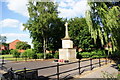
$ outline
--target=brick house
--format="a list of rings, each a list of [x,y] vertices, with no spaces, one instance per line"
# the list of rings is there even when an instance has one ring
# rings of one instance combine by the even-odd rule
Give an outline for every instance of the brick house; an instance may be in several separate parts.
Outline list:
[[[0,45],[0,51],[4,50],[8,50],[8,47],[3,45]]]
[[[17,39],[13,41],[14,42],[9,43],[9,49],[16,49],[16,45],[18,41],[19,42],[21,41]]]
[[[17,39],[13,41],[14,42],[9,43],[9,50],[12,49],[16,49],[16,46],[17,42],[21,42],[21,41]],[[26,50],[17,50],[20,52],[24,52]]]

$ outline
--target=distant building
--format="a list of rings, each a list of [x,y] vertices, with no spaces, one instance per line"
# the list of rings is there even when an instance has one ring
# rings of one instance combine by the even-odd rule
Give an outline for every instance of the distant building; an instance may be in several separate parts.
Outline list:
[[[8,47],[3,45],[0,45],[0,51],[4,50],[8,50]]]
[[[21,42],[21,41],[17,39],[17,40],[12,41],[14,42],[9,43],[9,49],[16,49],[16,46],[17,42]]]
[[[14,42],[9,43],[9,50],[12,49],[16,49],[16,46],[17,42],[21,42],[21,41],[17,39],[13,41]],[[26,50],[17,50],[22,53],[23,52]]]

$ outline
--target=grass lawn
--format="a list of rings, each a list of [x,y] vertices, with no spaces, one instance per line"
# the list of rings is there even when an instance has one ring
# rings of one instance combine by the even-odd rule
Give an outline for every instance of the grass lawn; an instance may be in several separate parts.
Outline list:
[[[0,60],[3,56],[5,60],[16,61],[16,58],[12,57],[14,56],[12,55],[6,54],[8,55],[1,55],[0,58]],[[17,61],[25,61],[25,58],[17,58]],[[31,59],[26,59],[29,60]]]

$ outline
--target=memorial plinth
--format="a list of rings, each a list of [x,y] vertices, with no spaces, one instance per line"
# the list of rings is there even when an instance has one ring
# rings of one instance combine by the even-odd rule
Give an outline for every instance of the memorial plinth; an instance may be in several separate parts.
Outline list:
[[[59,59],[70,60],[68,61],[76,60],[76,49],[73,48],[73,42],[74,41],[70,40],[70,38],[68,34],[68,30],[67,23],[65,24],[66,28],[66,33],[65,31],[66,35],[62,40],[62,49],[59,49]]]

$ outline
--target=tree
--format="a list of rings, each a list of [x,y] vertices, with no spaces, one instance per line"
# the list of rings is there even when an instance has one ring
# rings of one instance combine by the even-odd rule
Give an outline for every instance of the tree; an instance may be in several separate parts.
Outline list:
[[[90,10],[86,12],[86,20],[89,27],[89,31],[91,32],[91,36],[93,37],[95,42],[97,42],[96,40],[99,38],[101,42],[101,45],[103,45],[111,41],[113,46],[113,50],[117,49],[118,51],[120,48],[120,34],[119,36],[120,28],[120,16],[119,18],[120,12],[120,6],[119,4],[120,2],[98,2],[100,3],[96,2],[89,2],[89,5],[91,9]]]
[[[28,42],[17,42],[16,47],[16,49],[24,49],[22,50],[30,49],[32,47],[28,44],[26,43]]]
[[[12,50],[10,52],[13,56],[14,57],[18,58],[19,56],[20,58],[20,52],[16,49]]]
[[[7,39],[7,37],[5,36],[1,36],[0,34],[0,43],[5,43]]]
[[[56,4],[53,2],[38,2],[32,1],[34,2],[29,2],[28,6],[28,10],[30,18],[29,19],[26,24],[22,24],[25,26],[25,29],[28,29],[30,33],[31,39],[32,37],[32,42],[34,46],[34,49],[36,53],[44,52],[44,59],[45,57],[45,51],[47,48],[51,48],[51,46],[53,46],[52,49],[55,47],[57,50],[58,46],[57,48],[56,43],[59,44],[60,44],[60,40],[57,40],[61,38],[59,37],[62,37],[63,34],[60,33],[63,33],[62,29],[63,21],[62,23],[60,18],[58,18],[57,4]],[[55,35],[58,35],[58,38],[56,38],[57,36]]]
[[[94,45],[93,40],[91,37],[90,33],[88,28],[89,28],[86,22],[85,18],[73,18],[68,21],[69,25],[69,33],[72,40],[73,38],[74,46],[76,46],[85,50],[90,50],[93,46]]]

